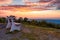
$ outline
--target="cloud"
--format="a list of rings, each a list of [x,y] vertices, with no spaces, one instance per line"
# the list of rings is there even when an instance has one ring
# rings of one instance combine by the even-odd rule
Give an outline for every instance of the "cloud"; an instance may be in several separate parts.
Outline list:
[[[0,0],[0,5],[11,4],[13,0]]]
[[[38,8],[47,9],[53,10],[57,9],[58,6],[54,3],[59,2],[56,0],[41,0],[35,3],[33,2],[29,2],[28,0],[24,0],[26,5],[31,5],[33,8],[33,6],[37,6]]]
[[[50,7],[51,9],[60,9],[60,0],[40,0],[39,2],[50,2],[50,3],[47,5],[46,6],[48,6],[48,10]],[[51,2],[50,1],[51,1]],[[45,5],[45,4],[44,4]]]
[[[60,0],[56,0],[57,9],[60,9]]]

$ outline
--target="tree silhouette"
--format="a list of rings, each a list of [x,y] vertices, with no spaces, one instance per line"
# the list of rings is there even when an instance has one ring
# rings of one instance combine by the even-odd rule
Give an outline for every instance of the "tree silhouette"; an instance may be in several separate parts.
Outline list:
[[[24,20],[24,22],[27,22],[28,20],[29,19],[25,17]]]
[[[22,23],[23,22],[23,18],[21,16],[18,20],[19,23]]]

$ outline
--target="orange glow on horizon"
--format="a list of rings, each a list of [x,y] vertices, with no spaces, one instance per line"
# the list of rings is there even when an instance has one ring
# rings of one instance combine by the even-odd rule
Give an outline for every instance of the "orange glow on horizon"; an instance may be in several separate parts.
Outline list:
[[[20,17],[21,17],[34,18],[38,18],[47,19],[51,19],[60,18],[60,10],[46,10],[40,9],[36,8],[38,9],[33,9],[30,7],[19,7],[21,8],[10,7],[0,7],[0,18],[1,17],[3,16],[4,17],[11,15],[13,15],[17,17],[17,18]],[[4,9],[3,10],[1,9],[2,8]],[[7,9],[5,9],[3,8],[6,8]]]
[[[28,11],[30,10],[22,11],[18,10],[16,11],[4,10],[3,11],[1,15],[0,13],[0,16],[4,16],[5,17],[11,15],[13,15],[17,17],[23,17],[32,18],[36,18],[47,19],[51,19],[60,18],[60,10],[50,10],[38,11]],[[21,9],[22,10],[25,8]],[[1,13],[1,9],[0,11]]]

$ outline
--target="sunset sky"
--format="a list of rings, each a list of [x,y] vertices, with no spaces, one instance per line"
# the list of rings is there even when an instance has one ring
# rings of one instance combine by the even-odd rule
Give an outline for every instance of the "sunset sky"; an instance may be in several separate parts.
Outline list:
[[[27,0],[0,0],[0,17],[5,17],[11,15],[15,15],[17,17],[25,17],[32,18],[36,19],[34,18],[39,19],[37,18],[41,19],[39,18],[44,19],[60,19],[60,0],[29,0],[31,1]],[[17,7],[18,5],[20,7]],[[17,6],[15,6],[16,4]],[[12,5],[13,5],[13,6],[12,7]],[[23,5],[25,6],[22,6]]]

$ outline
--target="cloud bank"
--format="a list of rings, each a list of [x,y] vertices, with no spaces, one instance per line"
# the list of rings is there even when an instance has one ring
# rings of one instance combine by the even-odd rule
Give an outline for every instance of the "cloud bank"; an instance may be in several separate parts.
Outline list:
[[[31,2],[28,0],[24,0],[26,5],[31,5],[33,8],[33,6],[37,6],[39,8],[50,9],[51,10],[60,9],[60,0],[40,0],[37,2]]]
[[[36,8],[39,9],[40,8],[40,9],[55,10],[55,9],[60,9],[60,0],[38,0],[37,2],[35,0],[33,1],[33,0],[29,1],[29,0],[22,0],[24,4],[24,5],[30,5],[33,9],[36,9]],[[1,5],[7,5],[8,4],[12,5],[12,3],[14,3],[14,2],[12,2],[13,0],[0,0],[0,7]],[[17,5],[20,5],[19,3],[21,2],[18,2],[18,0],[14,0],[15,1],[15,6],[17,4]],[[34,2],[35,1],[35,2]],[[21,5],[22,5],[22,4]]]

